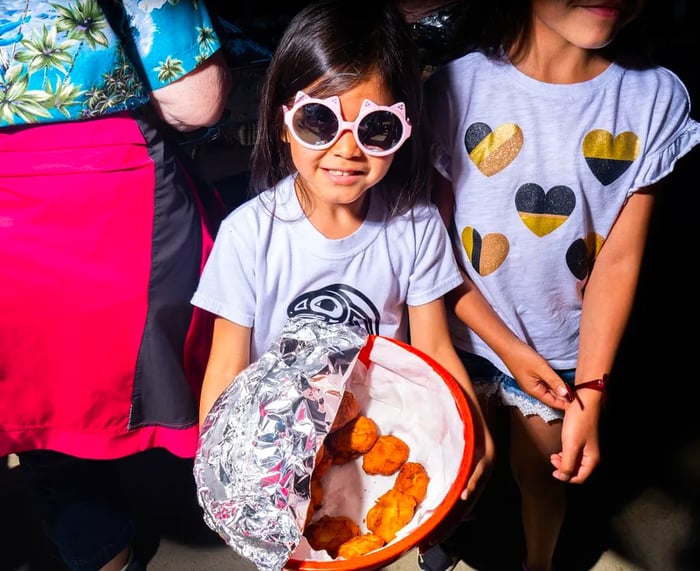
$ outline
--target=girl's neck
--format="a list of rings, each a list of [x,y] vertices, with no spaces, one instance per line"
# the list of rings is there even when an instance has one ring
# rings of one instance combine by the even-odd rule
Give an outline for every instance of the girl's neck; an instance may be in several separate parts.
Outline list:
[[[302,193],[296,183],[295,188],[298,200],[305,215],[314,228],[327,239],[336,240],[346,238],[358,230],[365,220],[369,209],[370,199],[369,192],[365,192],[362,197],[350,204],[336,204],[310,199],[309,195]]]
[[[532,78],[546,83],[559,84],[571,84],[589,81],[602,73],[609,67],[611,60],[603,50],[592,50],[580,48],[569,43],[556,44],[545,41],[533,41],[513,64],[519,71]]]

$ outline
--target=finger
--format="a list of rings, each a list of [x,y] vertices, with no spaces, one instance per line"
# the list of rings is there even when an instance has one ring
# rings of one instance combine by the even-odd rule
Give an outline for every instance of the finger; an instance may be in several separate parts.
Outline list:
[[[550,390],[548,386],[542,383],[539,383],[528,393],[550,407],[564,411],[569,404],[568,398],[559,396]]]
[[[562,471],[561,468],[561,452],[556,454],[550,454],[550,461],[552,465],[553,465],[555,469],[552,473],[553,477],[563,482],[568,482],[570,478],[569,474]]]
[[[568,403],[573,401],[575,397],[572,387],[562,380],[560,377],[556,376],[555,378],[550,380],[546,379],[542,379],[541,382],[546,388],[550,392],[563,402]]]
[[[476,467],[472,475],[468,481],[467,486],[463,490],[460,497],[464,502],[469,499],[471,500],[474,494],[474,491],[477,489],[479,480],[480,480],[481,471],[479,467]]]
[[[576,467],[575,471],[564,475],[569,477],[568,482],[574,484],[582,484],[588,479],[593,472],[597,464],[597,462],[591,457],[584,454],[582,457],[581,461]],[[552,464],[558,469],[555,470],[556,474],[552,473],[555,477],[560,476],[563,474],[560,470],[561,465],[557,455],[553,455],[552,460]],[[561,477],[556,478],[561,480]]]
[[[557,398],[567,403],[574,401],[574,393],[572,388],[557,375],[546,378],[541,376],[538,383],[544,390],[549,392]]]
[[[552,474],[555,478],[563,482],[580,483],[585,480],[592,470],[590,463],[586,467],[585,458],[582,451],[568,453],[562,452],[550,455],[550,461],[556,469]]]
[[[462,492],[460,498],[465,501],[469,500],[470,505],[476,504],[485,488],[488,477],[482,464],[480,463],[474,470],[473,474],[469,480],[466,488]]]
[[[480,471],[477,467],[473,473],[468,482],[466,487],[463,490],[460,496],[460,498],[464,501],[471,499],[475,489],[477,488],[478,481],[480,477],[479,473]]]
[[[592,472],[592,469],[587,469],[583,466],[576,473],[572,475],[556,470],[552,472],[552,476],[557,479],[563,482],[573,484],[581,484],[585,482],[588,478]]]
[[[568,402],[572,402],[575,398],[575,394],[573,388],[568,384],[561,379],[562,378],[557,377],[556,381],[549,384],[550,388],[556,393],[558,397],[563,399]]]
[[[560,472],[567,474],[570,478],[578,473],[583,457],[583,451],[582,447],[570,446],[565,445],[561,453],[561,460],[559,468]]]

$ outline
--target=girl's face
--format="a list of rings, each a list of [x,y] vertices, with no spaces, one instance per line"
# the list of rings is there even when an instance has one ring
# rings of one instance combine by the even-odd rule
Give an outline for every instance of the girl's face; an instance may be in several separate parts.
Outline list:
[[[644,0],[531,0],[533,20],[533,32],[539,39],[548,38],[554,42],[565,42],[583,49],[599,49],[609,44],[626,24],[639,15],[644,5]]]
[[[387,173],[392,163],[394,155],[378,157],[365,154],[359,147],[351,130],[344,131],[331,147],[321,150],[310,149],[303,146],[288,132],[288,127],[285,127],[284,139],[290,146],[291,156],[297,171],[304,194],[304,201],[314,210],[320,207],[350,206],[357,213],[363,212],[365,192],[378,183]],[[375,75],[366,81],[339,95],[342,115],[345,121],[353,121],[357,118],[362,102],[367,99],[379,105],[392,105],[396,102]]]

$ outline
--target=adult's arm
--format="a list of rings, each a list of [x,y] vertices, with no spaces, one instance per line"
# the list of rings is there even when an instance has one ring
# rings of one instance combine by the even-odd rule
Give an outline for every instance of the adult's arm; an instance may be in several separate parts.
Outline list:
[[[153,105],[164,120],[178,131],[186,132],[214,125],[222,116],[232,85],[231,73],[222,51],[219,50],[192,71],[171,84],[155,90],[151,93]]]

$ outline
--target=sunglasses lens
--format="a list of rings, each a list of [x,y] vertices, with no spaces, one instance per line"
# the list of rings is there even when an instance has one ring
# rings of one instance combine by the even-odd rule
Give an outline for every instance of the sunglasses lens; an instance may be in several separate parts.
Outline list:
[[[294,114],[292,123],[296,136],[306,143],[315,146],[321,146],[326,144],[333,140],[338,130],[338,120],[335,114],[328,106],[318,103],[309,103],[300,107]]]
[[[403,126],[401,120],[395,113],[385,110],[377,110],[366,115],[362,120],[358,128],[358,136],[363,146],[370,151],[377,152],[389,151],[398,145],[401,140],[403,132]]]

